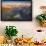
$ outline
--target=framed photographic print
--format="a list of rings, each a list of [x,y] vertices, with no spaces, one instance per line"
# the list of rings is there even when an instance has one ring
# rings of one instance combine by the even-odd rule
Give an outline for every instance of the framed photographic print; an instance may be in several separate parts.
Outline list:
[[[1,21],[31,21],[32,19],[32,0],[2,0],[1,3]]]

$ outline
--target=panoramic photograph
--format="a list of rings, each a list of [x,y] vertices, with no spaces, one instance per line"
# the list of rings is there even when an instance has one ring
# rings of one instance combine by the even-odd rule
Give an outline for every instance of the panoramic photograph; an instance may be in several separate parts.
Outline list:
[[[10,0],[2,0],[2,11],[1,20],[4,21],[31,21],[32,19],[32,3],[31,2],[26,0],[27,1],[22,0],[22,1]]]

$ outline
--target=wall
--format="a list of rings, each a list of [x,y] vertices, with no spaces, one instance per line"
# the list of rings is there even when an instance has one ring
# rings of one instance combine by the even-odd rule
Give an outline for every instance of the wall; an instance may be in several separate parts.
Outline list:
[[[41,29],[46,30],[46,28],[40,27],[37,23],[35,19],[36,15],[41,14],[42,13],[40,9],[40,6],[45,5],[46,5],[46,0],[35,0],[31,1],[33,2],[32,6],[33,4],[33,8],[32,11],[33,9],[32,14],[33,14],[32,17],[32,21],[28,21],[24,22],[25,21],[18,21],[20,22],[17,21],[13,22],[15,21],[11,22],[13,21],[9,22],[11,21],[7,22],[9,21],[5,22],[6,21],[2,22],[0,20],[0,35],[4,34],[5,29],[4,31],[6,25],[13,25],[17,27],[18,31],[19,31],[18,36],[21,36],[23,33],[24,36],[28,36],[28,37],[32,35],[33,34],[35,34],[37,29]],[[40,37],[41,37],[41,36],[40,35]]]

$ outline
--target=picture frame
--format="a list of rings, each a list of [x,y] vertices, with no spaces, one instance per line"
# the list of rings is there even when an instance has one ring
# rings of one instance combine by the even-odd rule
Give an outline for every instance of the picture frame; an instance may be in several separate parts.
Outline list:
[[[2,0],[1,3],[1,21],[32,21],[32,0],[18,0],[20,1],[16,0]]]

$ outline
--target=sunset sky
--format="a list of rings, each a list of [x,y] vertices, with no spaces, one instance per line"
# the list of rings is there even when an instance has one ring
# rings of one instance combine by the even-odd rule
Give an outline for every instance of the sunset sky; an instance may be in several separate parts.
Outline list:
[[[31,5],[31,3],[29,2],[3,2],[2,5],[3,8],[8,8],[19,7],[30,7]]]

